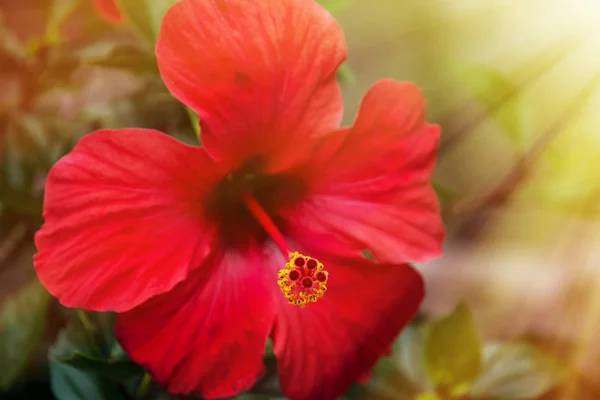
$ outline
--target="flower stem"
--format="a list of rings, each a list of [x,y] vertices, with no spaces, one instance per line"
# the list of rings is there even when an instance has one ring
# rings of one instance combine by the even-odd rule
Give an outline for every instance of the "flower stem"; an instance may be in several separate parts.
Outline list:
[[[198,139],[200,139],[200,131],[199,118],[197,114],[191,109],[188,107],[186,107],[191,123],[193,129]]]
[[[136,392],[136,398],[138,399],[142,398],[145,394],[148,387],[152,380],[151,376],[146,372],[145,372],[141,382]]]

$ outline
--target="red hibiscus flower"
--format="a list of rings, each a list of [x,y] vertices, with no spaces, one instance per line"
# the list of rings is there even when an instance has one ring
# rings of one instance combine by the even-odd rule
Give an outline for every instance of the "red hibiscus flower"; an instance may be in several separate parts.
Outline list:
[[[406,262],[428,260],[440,254],[443,234],[436,197],[429,184],[439,138],[439,127],[425,123],[425,101],[417,86],[384,79],[367,92],[353,127],[339,130],[342,112],[341,94],[334,74],[348,53],[341,28],[323,8],[311,0],[183,0],[172,6],[165,17],[156,50],[162,78],[173,94],[199,114],[204,147],[188,146],[156,131],[141,129],[101,130],[88,135],[48,173],[45,203],[45,224],[37,235],[35,265],[41,281],[65,306],[119,312],[115,333],[130,356],[150,371],[155,380],[174,393],[195,393],[207,398],[230,397],[251,387],[263,372],[262,358],[267,338],[272,337],[282,390],[289,399],[334,399],[370,369],[416,312],[424,294],[423,279]],[[380,261],[374,264],[361,255],[368,248]]]
[[[123,17],[116,3],[116,0],[94,0],[95,7],[101,15],[104,18],[110,22],[118,23],[123,21]]]

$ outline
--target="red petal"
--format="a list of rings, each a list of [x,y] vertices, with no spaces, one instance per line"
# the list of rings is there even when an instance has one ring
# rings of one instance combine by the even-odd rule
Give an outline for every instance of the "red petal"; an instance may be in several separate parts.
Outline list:
[[[99,13],[106,19],[111,22],[119,23],[123,21],[123,17],[116,3],[116,0],[94,0],[94,3]]]
[[[263,0],[259,1],[237,0],[182,0],[171,7],[165,16],[156,49],[161,74],[165,83],[176,97],[196,111],[200,117],[203,142],[210,154],[224,162],[234,164],[250,156],[263,155],[275,149],[281,152],[303,143],[307,135],[317,135],[339,127],[342,111],[341,96],[334,72],[347,56],[347,50],[342,29],[331,15],[314,1],[300,0]]]
[[[250,388],[262,374],[263,368],[262,359],[267,338],[272,328],[274,313],[271,290],[265,284],[261,258],[253,255],[245,257],[227,253],[222,260],[199,270],[170,292],[154,298],[136,309],[120,315],[116,327],[116,334],[124,348],[131,357],[150,371],[157,382],[167,387],[170,392],[185,394],[194,393],[208,399],[232,397]]]
[[[414,317],[424,296],[424,283],[419,273],[407,265],[373,264],[365,260],[343,265],[322,260],[329,273],[328,289],[320,300],[303,308],[291,305],[281,295],[274,335],[274,351],[278,359],[279,376],[284,394],[294,400],[315,399],[332,400],[343,394],[351,384],[365,377],[381,356],[385,355],[402,328]]]
[[[293,228],[292,237],[305,244],[316,234],[329,235],[332,239],[357,253],[368,248],[381,261],[399,263],[410,261],[425,261],[440,255],[444,232],[436,196],[430,185],[440,133],[438,126],[427,124],[424,119],[425,101],[419,89],[413,84],[385,80],[374,85],[366,95],[354,126],[324,139],[321,148],[314,153],[313,164],[314,169],[307,179],[311,184],[312,196],[287,216]]]
[[[202,220],[201,200],[213,181],[214,167],[202,148],[185,145],[157,131],[142,129],[100,130],[83,138],[69,155],[60,160],[51,170],[47,178],[44,210],[45,224],[35,237],[39,252],[35,257],[35,265],[39,278],[49,291],[66,306],[98,310],[126,311],[154,296],[169,290],[182,280],[207,257],[212,247],[213,229]]]

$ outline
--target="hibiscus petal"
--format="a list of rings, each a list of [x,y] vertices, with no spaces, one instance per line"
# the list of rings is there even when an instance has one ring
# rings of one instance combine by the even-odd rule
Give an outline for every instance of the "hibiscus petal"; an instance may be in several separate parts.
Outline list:
[[[94,0],[94,3],[98,11],[105,18],[109,21],[117,23],[123,21],[123,17],[116,3],[116,0]]]
[[[333,240],[358,254],[367,248],[381,261],[399,263],[410,261],[425,261],[440,255],[444,234],[437,197],[430,184],[440,134],[439,127],[425,123],[425,98],[414,84],[385,80],[374,85],[365,97],[354,126],[323,139],[320,147],[314,154],[312,168],[307,177],[312,195],[308,199],[286,215],[296,240],[303,242],[318,234],[325,236],[330,235]],[[300,236],[308,236],[304,241]]]
[[[375,264],[365,260],[348,263],[333,262],[321,259],[329,273],[328,288],[323,298],[302,308],[288,304],[286,299],[280,296],[274,333],[274,351],[278,360],[278,370],[283,391],[287,397],[295,400],[314,399],[333,400],[343,394],[351,384],[365,378],[379,358],[389,353],[390,346],[401,330],[415,315],[424,296],[424,283],[419,273],[406,264]]]
[[[228,398],[248,389],[253,385],[263,372],[262,360],[267,338],[272,329],[274,314],[272,292],[265,283],[260,256],[228,253],[223,258],[196,272],[187,280],[165,294],[155,297],[136,309],[119,315],[116,327],[116,335],[123,347],[134,360],[149,370],[157,382],[167,387],[171,393],[188,394],[193,393],[205,398]]]
[[[52,168],[47,178],[44,208],[45,223],[35,238],[39,253],[35,257],[35,266],[40,279],[47,289],[66,306],[102,311],[107,310],[126,311],[140,304],[149,298],[169,290],[188,276],[191,270],[199,266],[211,251],[214,228],[205,223],[202,216],[202,198],[217,177],[212,162],[202,148],[185,145],[157,131],[143,129],[100,130],[83,138],[72,151]]]
[[[164,18],[156,49],[162,79],[174,95],[197,112],[200,118],[203,143],[211,155],[222,162],[233,164],[250,156],[262,156],[276,149],[278,153],[303,154],[297,149],[308,135],[318,135],[338,127],[342,117],[342,105],[339,87],[335,78],[335,71],[346,57],[347,51],[343,31],[333,17],[313,0],[263,0],[259,1],[237,0],[182,0],[171,7]]]

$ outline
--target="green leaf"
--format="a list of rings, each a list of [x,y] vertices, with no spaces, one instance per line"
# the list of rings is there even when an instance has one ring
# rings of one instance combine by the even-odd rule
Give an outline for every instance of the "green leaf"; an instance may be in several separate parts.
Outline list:
[[[125,16],[126,20],[130,23],[148,45],[153,48],[159,33],[164,15],[169,7],[177,1],[175,0],[118,0],[118,4],[121,11]]]
[[[467,393],[480,372],[482,363],[481,346],[481,340],[479,336],[470,311],[466,303],[461,303],[448,315],[431,322],[425,343],[425,365],[430,376],[436,387],[453,396],[460,396]]]
[[[36,278],[34,279],[13,294],[9,296],[0,307],[0,389],[9,387],[16,379],[26,366],[42,335],[45,324],[47,307],[49,298],[48,294]]]
[[[55,361],[50,361],[50,374],[52,393],[60,400],[116,400],[127,399],[119,389],[116,383],[88,372],[82,371],[66,364]]]
[[[455,67],[455,72],[458,78],[494,119],[503,130],[518,152],[524,152],[532,145],[533,135],[531,124],[532,110],[529,104],[524,99],[519,86],[499,71],[487,66],[477,65],[459,65]]]
[[[50,363],[50,374],[52,391],[57,398],[63,400],[99,400],[112,399],[119,400],[124,398],[116,382],[95,373],[90,372],[90,365],[100,357],[100,350],[95,343],[82,323],[77,320],[73,320],[60,332],[56,342],[49,351]],[[90,359],[85,362],[81,360],[76,361],[73,366],[73,360],[84,357]],[[82,371],[75,366],[87,365]],[[72,362],[62,362],[68,359]]]
[[[503,400],[535,399],[559,384],[568,377],[568,371],[553,357],[539,349],[526,343],[507,343],[503,344],[491,344],[485,347],[483,371],[472,388],[471,395],[476,398],[491,398]]]
[[[140,366],[129,360],[123,359],[102,359],[81,354],[76,351],[74,354],[69,357],[55,359],[55,361],[71,366],[79,370],[89,372],[116,380],[125,379],[132,376],[145,373],[144,371]]]
[[[391,357],[381,359],[372,373],[372,379],[360,388],[354,388],[350,393],[357,399],[365,399],[414,400],[419,393],[428,392],[433,388],[423,364],[423,328],[413,323],[406,328],[395,343]]]
[[[415,388],[424,391],[433,389],[425,364],[424,356],[425,338],[423,327],[413,323],[404,330],[394,346],[394,353],[392,356],[393,363],[404,372]]]
[[[72,319],[65,328],[61,330],[54,345],[49,350],[49,358],[55,360],[67,359],[72,357],[78,353],[90,357],[100,357],[101,355],[100,349],[98,348],[84,326],[79,320]]]

